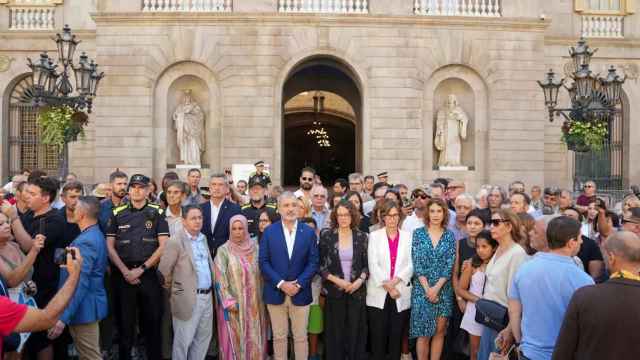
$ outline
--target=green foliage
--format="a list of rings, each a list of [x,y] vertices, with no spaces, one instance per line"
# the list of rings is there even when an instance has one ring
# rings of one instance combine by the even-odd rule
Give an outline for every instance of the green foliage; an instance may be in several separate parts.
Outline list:
[[[39,113],[37,119],[38,126],[41,128],[41,140],[44,144],[56,146],[61,150],[65,143],[69,143],[77,140],[79,136],[84,139],[84,127],[88,122],[88,116],[82,112],[78,112],[69,106],[64,105],[57,107],[51,107],[43,108]]]
[[[563,126],[563,132],[562,141],[570,147],[583,151],[589,150],[598,152],[602,150],[608,133],[608,124],[604,121],[594,121],[590,122],[572,121],[567,121]]]

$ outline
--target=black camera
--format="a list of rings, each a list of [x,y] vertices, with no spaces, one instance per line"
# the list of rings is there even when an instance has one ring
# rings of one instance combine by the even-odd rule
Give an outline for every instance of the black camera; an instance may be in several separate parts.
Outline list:
[[[59,266],[61,265],[65,265],[66,264],[67,254],[71,254],[73,261],[76,258],[74,249],[58,248],[56,248],[54,254],[54,263]]]

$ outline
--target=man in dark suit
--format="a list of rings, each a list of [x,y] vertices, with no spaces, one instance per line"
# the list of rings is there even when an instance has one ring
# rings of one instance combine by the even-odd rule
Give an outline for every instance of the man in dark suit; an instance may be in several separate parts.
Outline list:
[[[314,230],[310,227],[297,221],[297,200],[293,193],[285,192],[278,198],[278,207],[282,220],[274,223],[265,229],[259,251],[259,260],[260,268],[264,278],[263,297],[268,309],[273,333],[274,351],[275,360],[287,360],[287,338],[289,331],[288,321],[291,320],[294,343],[295,359],[308,359],[307,331],[309,312],[309,305],[312,301],[311,281],[318,270],[318,257],[317,240]]]
[[[233,203],[226,199],[228,188],[225,175],[221,173],[212,174],[209,182],[210,200],[202,205],[203,217],[203,224],[202,233],[206,236],[209,248],[213,257],[215,257],[217,248],[226,242],[229,237],[229,220],[233,215],[241,214],[241,210],[239,205]]]
[[[638,273],[640,266],[640,238],[628,230],[613,233],[604,243],[605,260],[612,275],[608,281],[597,285],[583,287],[575,292],[569,304],[553,355],[553,360],[601,360],[605,359],[626,360],[638,359],[640,352],[640,310],[637,303],[640,298],[640,277]]]

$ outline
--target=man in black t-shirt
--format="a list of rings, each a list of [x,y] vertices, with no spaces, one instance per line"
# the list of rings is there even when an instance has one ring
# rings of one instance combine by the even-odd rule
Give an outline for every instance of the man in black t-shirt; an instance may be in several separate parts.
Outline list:
[[[600,249],[594,240],[589,238],[586,236],[582,236],[583,242],[577,255],[583,263],[584,269],[593,279],[596,282],[601,282],[604,270],[604,263],[602,254]],[[582,223],[583,217],[575,207],[570,207],[563,210],[563,215],[570,217]]]
[[[59,266],[55,264],[54,259],[55,250],[66,246],[64,235],[65,222],[59,211],[51,206],[55,199],[59,185],[58,181],[52,177],[36,177],[26,186],[27,198],[27,204],[33,215],[30,223],[27,227],[23,226],[15,207],[4,209],[10,220],[14,235],[21,248],[25,252],[29,251],[36,235],[41,234],[45,236],[45,243],[34,263],[34,272],[32,278],[37,287],[37,292],[34,297],[39,308],[44,308],[57,292],[59,276]],[[47,332],[38,332],[31,335],[25,347],[28,358],[42,352],[46,354],[52,354],[50,347],[52,343],[47,337]]]

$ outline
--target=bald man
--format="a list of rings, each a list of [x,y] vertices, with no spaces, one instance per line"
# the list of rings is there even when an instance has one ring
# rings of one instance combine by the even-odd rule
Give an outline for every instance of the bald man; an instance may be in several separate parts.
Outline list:
[[[588,360],[612,359],[621,360],[636,360],[640,351],[640,308],[637,303],[640,298],[640,238],[632,232],[621,231],[613,234],[604,242],[605,260],[612,274],[610,279],[605,283],[581,288],[575,292],[568,307],[553,355],[553,360],[571,360],[575,359]]]

